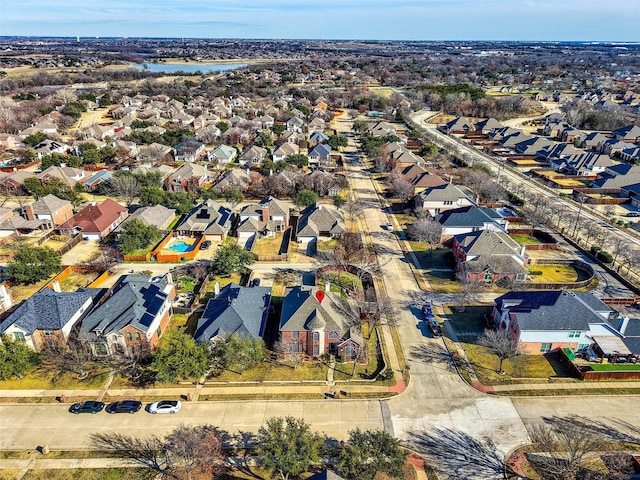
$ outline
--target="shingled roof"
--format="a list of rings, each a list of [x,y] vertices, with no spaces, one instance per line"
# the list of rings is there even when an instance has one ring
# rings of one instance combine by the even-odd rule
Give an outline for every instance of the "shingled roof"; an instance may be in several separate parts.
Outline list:
[[[26,300],[22,304],[0,323],[0,334],[4,333],[10,326],[14,325],[25,331],[27,335],[31,335],[36,330],[61,330],[86,302],[90,299],[94,300],[103,293],[104,289],[82,289],[75,292],[58,292],[48,289],[36,293]]]
[[[196,341],[203,343],[208,342],[213,338],[234,334],[242,335],[257,339],[263,337],[266,321],[271,299],[271,287],[242,287],[234,283],[231,283],[222,288],[217,296],[209,300],[202,316],[199,320],[195,336]]]
[[[71,218],[59,226],[60,229],[66,229],[81,228],[82,232],[87,233],[100,233],[107,229],[112,223],[118,220],[122,213],[127,211],[127,209],[111,199],[107,199],[99,205],[91,204],[82,209]]]
[[[169,296],[165,291],[167,284],[163,282],[151,282],[151,276],[124,276],[116,286],[113,294],[84,320],[81,327],[80,335],[81,339],[90,333],[102,335],[121,331],[125,326],[131,326],[143,332],[147,332],[153,320],[158,313]]]
[[[499,297],[494,301],[499,311],[508,310],[509,314],[516,317],[521,331],[531,330],[538,331],[558,330],[562,331],[579,330],[589,330],[589,325],[596,323],[606,323],[611,309],[591,293],[587,292],[572,292],[564,290],[557,291],[513,291]]]

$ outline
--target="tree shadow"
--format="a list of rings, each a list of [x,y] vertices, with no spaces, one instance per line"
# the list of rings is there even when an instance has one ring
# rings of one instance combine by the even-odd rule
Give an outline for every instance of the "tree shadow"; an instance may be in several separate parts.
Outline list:
[[[411,447],[424,458],[432,467],[443,474],[442,478],[457,479],[470,479],[474,478],[491,479],[504,478],[505,467],[502,456],[491,439],[487,438],[480,440],[474,438],[463,432],[445,428],[437,428],[433,431],[409,431]]]
[[[230,456],[227,457],[227,463],[239,472],[251,478],[258,480],[268,480],[253,471],[252,466],[255,462],[255,457],[250,454],[255,442],[255,436],[253,433],[245,431],[240,431],[234,435],[228,437],[229,441],[239,450],[236,455]]]
[[[449,353],[444,346],[438,343],[425,344],[415,345],[411,347],[410,354],[412,360],[430,364],[437,363],[443,365],[443,368],[448,371],[455,372],[456,368],[450,354]]]

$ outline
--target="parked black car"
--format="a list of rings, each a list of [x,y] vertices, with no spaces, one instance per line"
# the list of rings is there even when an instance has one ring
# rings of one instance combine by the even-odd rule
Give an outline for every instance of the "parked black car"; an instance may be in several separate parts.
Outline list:
[[[443,336],[443,332],[441,327],[439,323],[435,320],[429,320],[427,323],[430,330],[434,338],[441,337]]]
[[[206,240],[200,245],[200,249],[202,250],[206,250],[209,249],[211,245],[211,241],[207,240]]]
[[[254,278],[252,281],[252,285],[253,287],[257,287],[260,286],[261,281],[260,278]]]
[[[128,413],[133,414],[141,409],[142,403],[138,401],[130,400],[124,400],[126,401],[115,402],[110,404],[106,409],[107,413]]]
[[[69,408],[69,412],[75,414],[86,413],[90,413],[95,414],[99,412],[104,409],[105,403],[97,401],[87,401],[74,404]]]

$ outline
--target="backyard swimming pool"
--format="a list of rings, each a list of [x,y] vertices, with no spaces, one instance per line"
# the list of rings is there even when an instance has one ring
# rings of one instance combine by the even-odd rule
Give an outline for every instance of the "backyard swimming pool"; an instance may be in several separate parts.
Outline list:
[[[183,241],[175,241],[170,244],[167,248],[167,249],[175,251],[181,253],[187,252],[193,250],[193,245],[187,243]]]

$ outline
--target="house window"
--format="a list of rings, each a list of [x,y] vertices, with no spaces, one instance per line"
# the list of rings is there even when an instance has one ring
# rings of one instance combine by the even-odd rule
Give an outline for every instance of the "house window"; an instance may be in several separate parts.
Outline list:
[[[43,335],[46,336],[54,336],[55,334],[56,333],[52,330],[43,330]]]
[[[313,356],[319,356],[319,347],[318,345],[314,345],[313,350]]]
[[[339,338],[338,333],[334,331],[330,331],[328,335],[328,338],[332,340],[335,340]]]
[[[541,344],[540,353],[546,353],[550,351],[552,346],[552,343],[543,343]]]
[[[136,341],[140,341],[141,340],[141,336],[139,332],[136,332],[135,335],[135,339]]]
[[[443,203],[445,206],[452,205],[453,205],[453,201],[443,201]]]
[[[589,348],[589,344],[578,344],[576,351],[580,352],[585,351]]]
[[[296,341],[299,337],[299,333],[298,331],[294,331],[292,332],[291,333],[291,337],[292,339],[296,339]]]
[[[313,332],[313,341],[319,341],[319,332]]]
[[[345,355],[351,357],[355,356],[356,350],[355,351],[355,346],[352,344],[347,344],[345,348]]]
[[[25,337],[24,333],[20,332],[14,332],[13,334],[15,342],[16,341],[25,341]]]
[[[96,355],[107,355],[107,348],[105,344],[99,343],[97,344],[95,344],[95,349]]]
[[[569,334],[569,338],[579,338],[581,336],[581,332],[579,331],[570,331]]]
[[[484,276],[484,280],[487,281],[491,281],[492,279],[492,274],[490,273],[486,273]]]
[[[156,332],[158,337],[160,337],[162,332],[161,333],[161,329],[159,326]]]
[[[126,335],[126,340],[130,341],[132,340],[132,336],[131,332],[127,332]]]

